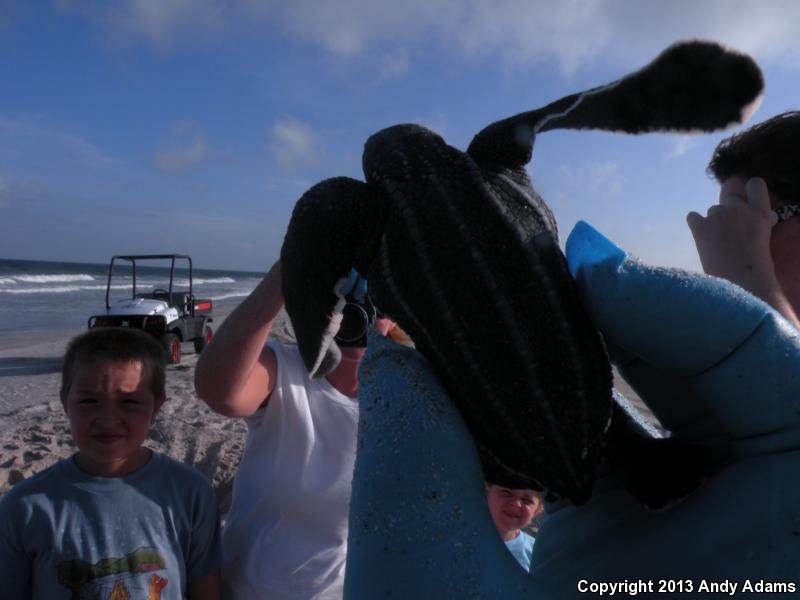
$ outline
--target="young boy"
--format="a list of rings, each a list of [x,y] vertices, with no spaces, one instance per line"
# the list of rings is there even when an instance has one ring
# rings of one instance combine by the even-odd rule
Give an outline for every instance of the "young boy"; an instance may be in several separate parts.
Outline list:
[[[529,571],[535,539],[521,529],[530,524],[543,508],[538,493],[528,489],[513,489],[486,482],[486,491],[490,513],[501,538],[525,571]]]
[[[219,600],[219,516],[211,487],[200,472],[141,446],[165,398],[165,355],[159,344],[144,332],[120,328],[97,328],[70,341],[64,360],[60,396],[78,452],[15,486],[0,501],[0,579],[3,599],[66,600],[89,598],[140,600]]]

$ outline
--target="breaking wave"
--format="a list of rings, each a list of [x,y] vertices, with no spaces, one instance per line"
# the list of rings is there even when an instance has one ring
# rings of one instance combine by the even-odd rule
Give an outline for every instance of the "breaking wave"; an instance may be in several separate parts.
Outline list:
[[[36,287],[37,288],[0,288],[0,294],[47,294],[72,293],[90,290],[106,290],[106,285],[80,286],[68,285],[66,286]],[[132,289],[132,284],[127,285],[112,285],[112,289]]]
[[[11,276],[11,279],[21,282],[28,283],[40,283],[63,282],[86,281],[95,281],[95,277],[88,274],[69,274],[33,275],[15,275]],[[7,281],[7,279],[3,279],[2,281]]]

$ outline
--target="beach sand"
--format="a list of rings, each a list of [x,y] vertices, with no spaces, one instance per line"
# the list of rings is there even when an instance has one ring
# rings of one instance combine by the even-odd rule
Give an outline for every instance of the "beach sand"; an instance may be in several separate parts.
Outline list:
[[[69,339],[81,331],[31,334],[4,337],[0,346],[0,496],[22,480],[73,454],[75,449],[58,395],[62,357]],[[233,478],[244,447],[246,426],[243,420],[223,417],[211,411],[194,393],[193,376],[197,358],[191,343],[184,343],[181,364],[167,367],[167,400],[156,420],[145,443],[150,448],[195,467],[205,474],[214,487],[222,512],[226,512],[230,505]],[[287,316],[282,314],[273,329],[272,337],[285,341],[292,339]],[[235,304],[215,310],[213,327],[218,327]]]
[[[22,480],[73,454],[76,448],[71,440],[68,424],[59,400],[61,358],[69,339],[81,331],[4,337],[0,348],[0,496]],[[193,382],[194,369],[197,359],[191,343],[186,343],[181,364],[168,366],[167,375],[167,401],[156,420],[145,443],[148,447],[199,469],[209,480],[214,488],[223,515],[230,507],[233,478],[244,447],[247,427],[242,419],[226,418],[211,411],[195,394]],[[293,337],[287,317],[283,312],[274,326],[270,337],[283,341],[291,341]],[[233,309],[234,305],[215,307],[215,329],[224,320],[224,316]],[[622,381],[620,390],[640,408],[644,407]]]

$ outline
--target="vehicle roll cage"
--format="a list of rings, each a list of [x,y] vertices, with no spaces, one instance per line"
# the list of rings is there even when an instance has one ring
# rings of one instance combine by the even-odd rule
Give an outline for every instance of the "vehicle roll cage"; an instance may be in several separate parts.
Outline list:
[[[164,254],[160,255],[118,255],[111,258],[108,271],[108,281],[106,293],[106,310],[111,309],[110,300],[111,282],[112,278],[113,268],[115,260],[124,260],[131,263],[133,284],[132,297],[136,298],[136,288],[137,284],[136,271],[136,260],[170,260],[170,274],[168,294],[171,299],[172,292],[176,259],[187,259],[189,267],[189,295],[192,299],[191,304],[191,316],[194,316],[195,309],[194,302],[194,297],[192,287],[192,261],[190,256],[177,254]]]

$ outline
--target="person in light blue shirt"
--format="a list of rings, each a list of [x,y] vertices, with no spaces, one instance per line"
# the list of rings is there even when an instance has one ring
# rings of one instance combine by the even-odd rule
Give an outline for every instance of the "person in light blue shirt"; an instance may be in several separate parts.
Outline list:
[[[126,328],[98,328],[77,337],[70,343],[63,363],[61,399],[78,452],[17,485],[0,500],[0,578],[4,600],[72,600],[78,598],[106,598],[136,600],[218,600],[221,554],[219,540],[219,515],[211,486],[200,472],[141,446],[165,398],[165,354],[158,342],[146,333]]]
[[[530,565],[533,553],[535,539],[522,529],[529,526],[542,510],[542,504],[538,494],[535,490],[509,488],[486,482],[486,489],[487,498],[490,514],[500,536],[511,553],[526,572],[530,570]]]

